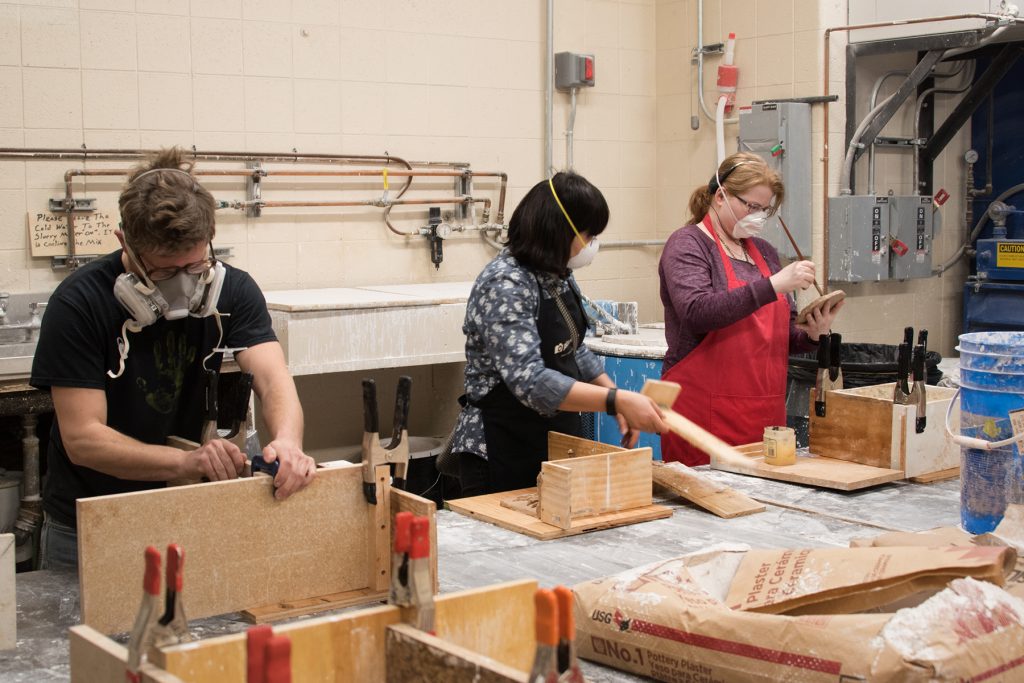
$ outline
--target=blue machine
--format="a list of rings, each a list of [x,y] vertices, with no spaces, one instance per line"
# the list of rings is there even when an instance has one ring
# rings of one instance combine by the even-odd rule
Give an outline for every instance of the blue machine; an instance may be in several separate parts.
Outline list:
[[[663,360],[628,356],[607,355],[601,351],[597,355],[604,361],[606,372],[619,388],[638,392],[642,390],[644,382],[648,379],[661,379]],[[617,420],[613,417],[601,413],[595,414],[593,439],[603,443],[620,445],[621,437]],[[645,433],[641,434],[637,447],[652,447],[654,460],[661,460],[660,435]]]
[[[985,168],[991,191],[975,190],[972,199],[974,216],[981,217],[987,212],[990,219],[974,244],[975,256],[970,275],[964,287],[963,332],[970,332],[1024,329],[1024,213],[1024,192],[1012,189],[1024,181],[1024,139],[1019,134],[1019,112],[1024,103],[1024,60],[1019,60],[993,90],[988,106],[980,106],[972,118],[971,133],[977,152],[969,152],[969,160],[978,169]],[[979,60],[977,73],[983,73],[983,60]],[[1005,204],[993,201],[1000,198]]]

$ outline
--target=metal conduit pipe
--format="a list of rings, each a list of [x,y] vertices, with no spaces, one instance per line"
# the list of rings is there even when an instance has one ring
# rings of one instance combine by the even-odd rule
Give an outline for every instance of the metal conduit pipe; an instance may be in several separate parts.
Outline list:
[[[704,73],[703,28],[703,0],[698,0],[697,9],[697,44],[696,48],[697,58],[697,77],[698,97],[701,110],[710,121],[715,121],[715,115],[709,111],[704,100]],[[738,116],[733,118],[723,119],[723,123],[736,123],[739,121]]]
[[[882,86],[887,79],[894,76],[908,76],[909,72],[905,70],[894,70],[885,73],[877,79],[873,86],[869,102],[869,110],[875,109],[877,102],[877,98]],[[868,194],[875,194],[875,141],[870,141],[868,149]]]
[[[413,199],[405,199],[383,200],[378,199],[362,200],[315,201],[301,200],[275,200],[237,201],[229,203],[231,208],[242,209],[257,205],[262,208],[337,207],[347,207],[370,206],[380,208],[409,205],[448,204],[464,204],[483,203],[485,212],[489,213],[492,201],[488,198],[476,198],[468,196],[461,197],[444,197]],[[418,233],[401,233],[411,235]]]
[[[1014,17],[1006,15],[979,13],[966,13],[954,15],[890,21],[832,27],[826,28],[823,34],[823,96],[830,97],[830,41],[832,33],[847,32],[854,30],[923,23],[930,23],[966,19],[982,19],[988,21],[1015,21]],[[830,108],[827,102],[824,107],[823,118],[822,192],[823,200],[823,252],[822,263],[825,276],[824,288],[827,292],[828,284],[829,256],[829,230],[828,209],[829,187],[829,114]]]
[[[972,84],[976,64],[972,62],[962,85],[958,88],[945,88],[931,87],[922,92],[917,99],[913,119],[913,136],[916,141],[919,137],[921,112],[925,101],[929,96],[937,94],[956,94],[965,92]],[[912,191],[915,195],[920,194],[918,161],[920,156],[920,145],[914,144],[912,152]]]
[[[546,80],[545,87],[545,160],[544,173],[546,177],[554,176],[553,157],[554,73],[554,0],[547,0],[546,13],[546,63],[545,76]]]

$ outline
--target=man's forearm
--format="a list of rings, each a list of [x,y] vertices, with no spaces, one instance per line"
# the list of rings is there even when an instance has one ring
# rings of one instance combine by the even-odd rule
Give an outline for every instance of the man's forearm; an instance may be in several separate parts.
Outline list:
[[[290,376],[286,374],[282,377],[278,377],[260,397],[263,417],[269,429],[271,440],[287,440],[301,448],[303,442],[304,426],[304,419],[303,414],[294,383]]]
[[[105,425],[96,424],[79,435],[64,439],[64,446],[72,462],[120,479],[143,481],[167,481],[182,477],[185,463],[185,452],[172,447],[146,444],[123,434]]]

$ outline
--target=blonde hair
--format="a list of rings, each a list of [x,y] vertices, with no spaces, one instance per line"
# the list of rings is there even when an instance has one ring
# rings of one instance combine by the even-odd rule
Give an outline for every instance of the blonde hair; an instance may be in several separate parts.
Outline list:
[[[784,186],[780,176],[775,170],[771,169],[763,159],[757,155],[749,152],[737,152],[727,157],[718,168],[717,176],[712,178],[709,183],[695,189],[689,200],[690,224],[698,224],[708,212],[718,188],[719,178],[726,192],[734,196],[760,185],[765,185],[769,187],[774,197],[770,213],[774,212],[784,199]]]

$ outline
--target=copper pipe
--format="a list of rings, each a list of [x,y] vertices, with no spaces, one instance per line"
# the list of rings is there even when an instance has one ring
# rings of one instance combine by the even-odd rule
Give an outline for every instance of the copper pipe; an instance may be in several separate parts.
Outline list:
[[[823,95],[827,98],[830,94],[830,37],[832,32],[848,32],[854,30],[946,21],[966,19],[983,19],[987,21],[1003,21],[1010,17],[994,14],[967,13],[956,15],[900,20],[825,28],[824,35]],[[823,136],[824,140],[822,161],[823,169],[823,268],[825,272],[826,290],[828,285],[829,251],[829,217],[828,213],[829,183],[829,103],[824,104],[823,121]]]
[[[795,250],[798,258],[802,261],[807,260],[802,253],[781,215],[782,214],[777,215],[777,216],[780,223],[784,230],[784,231]],[[824,296],[824,292],[815,279],[813,283],[820,296]]]
[[[383,170],[325,171],[312,170],[302,171],[280,170],[243,170],[204,169],[191,171],[194,176],[206,176],[249,177],[255,175],[266,177],[280,176],[285,177],[375,177],[383,175]],[[461,177],[467,175],[485,177],[499,177],[507,180],[507,174],[497,172],[443,171],[389,170],[387,175],[398,177]],[[71,169],[65,173],[65,181],[70,176],[111,176],[128,175],[131,171],[127,169]]]
[[[333,201],[277,200],[253,202],[236,202],[232,204],[232,208],[243,208],[256,204],[264,208],[309,207],[353,207],[362,206],[385,207],[407,205],[447,204],[480,203],[485,204],[485,210],[489,210],[491,203],[490,198],[456,197],[446,197],[442,198],[404,199],[389,200],[385,202],[378,200],[349,200]],[[413,233],[402,233],[407,235]]]

